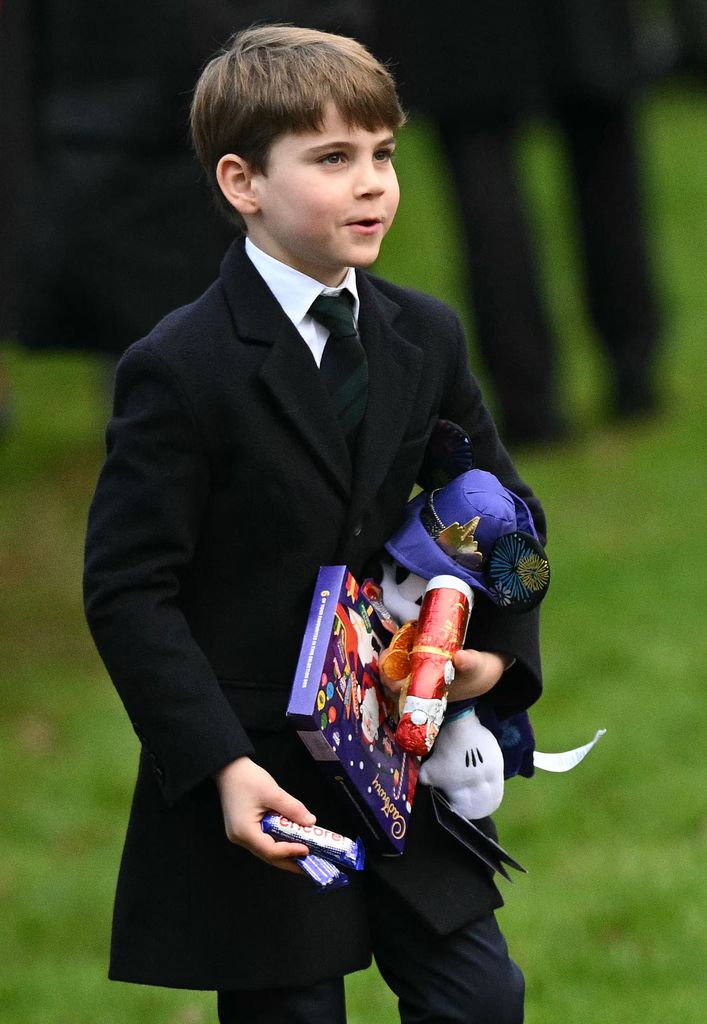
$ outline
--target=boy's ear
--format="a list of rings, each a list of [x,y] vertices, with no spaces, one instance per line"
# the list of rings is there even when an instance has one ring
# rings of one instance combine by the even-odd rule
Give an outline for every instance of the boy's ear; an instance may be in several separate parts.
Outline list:
[[[255,214],[259,207],[256,191],[253,187],[253,172],[248,162],[244,159],[234,154],[225,154],[219,161],[216,171],[216,176],[220,189],[229,203],[243,216],[247,216]]]

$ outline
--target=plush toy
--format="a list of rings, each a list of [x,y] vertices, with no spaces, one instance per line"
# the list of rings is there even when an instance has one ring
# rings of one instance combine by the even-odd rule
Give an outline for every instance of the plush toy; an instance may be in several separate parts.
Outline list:
[[[402,568],[425,582],[436,575],[456,576],[499,606],[512,613],[523,613],[538,605],[546,595],[550,580],[550,570],[547,557],[538,539],[529,509],[523,500],[505,487],[493,474],[477,469],[470,469],[440,488],[421,493],[407,505],[401,526],[385,546],[393,561],[395,574]],[[408,594],[413,581],[408,581]]]
[[[550,568],[526,503],[490,473],[470,468],[472,462],[470,442],[464,431],[449,421],[440,421],[429,443],[421,478],[429,487],[408,504],[402,525],[386,545],[388,556],[380,566],[381,612],[404,624],[392,640],[389,651],[396,651],[396,657],[385,661],[385,672],[392,680],[405,680],[410,670],[416,622],[429,579],[441,574],[456,577],[509,613],[521,614],[538,605],[549,587]],[[566,771],[578,764],[605,732],[600,729],[587,745],[561,753],[546,754],[536,751],[533,731],[526,711],[499,720],[490,699],[451,704],[440,730],[437,718],[430,724],[431,752],[422,765],[419,778],[422,783],[442,791],[457,814],[472,821],[493,813],[503,800],[504,780],[519,774],[531,777],[536,766],[548,771]]]
[[[452,808],[466,819],[477,820],[493,813],[501,804],[504,791],[504,757],[498,741],[491,731],[481,724],[473,707],[469,707],[458,713],[448,712],[432,753],[422,765],[419,776],[420,783],[443,790]]]
[[[441,420],[431,440],[423,476],[442,486],[433,486],[408,504],[402,524],[386,545],[388,556],[381,565],[381,600],[395,620],[406,624],[390,643],[397,656],[386,659],[385,670],[390,679],[403,682],[400,707],[402,721],[415,686],[410,676],[416,639],[415,622],[429,579],[441,575],[457,578],[463,586],[483,594],[508,613],[522,613],[537,605],[549,589],[550,565],[539,541],[527,504],[488,472],[471,468],[472,458],[467,435],[455,425]],[[446,692],[441,701],[414,701],[414,712],[421,720],[430,705],[429,721],[418,727],[425,730],[426,747],[414,752],[432,752],[421,768],[420,781],[444,791],[454,809],[471,820],[491,814],[501,803],[505,776],[521,771],[532,775],[533,734],[527,715],[515,716],[514,729],[503,729],[491,710],[491,723],[481,722],[481,710],[466,703],[449,713],[441,732],[438,728],[446,710]],[[454,675],[450,654],[447,689]],[[498,741],[506,737],[506,752]],[[503,753],[508,753],[508,770]]]
[[[528,506],[487,471],[472,469],[455,478],[444,487],[422,493],[408,505],[401,527],[385,546],[392,562],[382,568],[382,601],[399,621],[409,621],[419,614],[419,599],[432,577],[450,580],[471,597],[472,590],[483,594],[507,612],[521,613],[536,606],[547,592],[550,576],[549,563],[539,542]],[[400,656],[386,661],[386,672],[393,681],[402,681],[401,702],[401,726],[405,721],[414,694],[415,714],[422,717],[426,706],[418,700],[415,671],[425,671],[417,651],[428,651],[428,660],[438,656],[433,650],[444,644],[418,643],[415,632],[408,627],[391,642],[391,649],[410,654],[409,661]],[[412,753],[426,753],[432,749],[446,702],[446,691],[440,690],[430,708],[442,704],[441,714],[427,724],[426,746],[410,748]],[[448,652],[447,690],[453,678],[452,648]]]

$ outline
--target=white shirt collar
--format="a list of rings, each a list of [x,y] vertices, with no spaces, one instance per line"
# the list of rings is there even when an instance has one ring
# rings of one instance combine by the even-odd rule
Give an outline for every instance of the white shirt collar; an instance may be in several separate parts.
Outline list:
[[[353,314],[357,323],[360,303],[357,290],[355,270],[350,267],[342,283],[335,288],[331,288],[272,257],[256,246],[247,236],[245,242],[245,251],[257,270],[263,278],[288,317],[299,330],[314,300],[321,294],[333,295],[341,293],[345,288],[353,297]]]

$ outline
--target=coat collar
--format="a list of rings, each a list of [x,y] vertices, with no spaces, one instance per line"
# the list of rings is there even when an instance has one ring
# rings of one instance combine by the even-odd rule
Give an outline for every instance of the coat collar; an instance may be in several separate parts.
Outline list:
[[[402,337],[393,327],[401,308],[379,291],[369,276],[357,271],[360,306],[359,328],[369,361],[369,399],[359,438],[359,455],[353,468],[347,447],[313,355],[245,253],[242,239],[232,245],[222,262],[221,281],[238,337],[246,342],[269,346],[260,368],[260,380],[290,424],[308,446],[316,462],[321,465],[339,491],[350,503],[350,519],[357,519],[385,479],[399,447],[412,411],[423,360],[421,348]]]

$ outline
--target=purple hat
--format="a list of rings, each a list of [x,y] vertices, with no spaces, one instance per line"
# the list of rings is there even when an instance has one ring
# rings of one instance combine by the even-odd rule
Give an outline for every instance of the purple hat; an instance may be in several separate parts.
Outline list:
[[[426,579],[439,574],[455,575],[486,595],[498,605],[513,611],[527,611],[541,601],[549,586],[550,572],[548,560],[539,542],[529,509],[523,500],[503,486],[493,474],[473,468],[455,478],[444,487],[420,494],[407,505],[402,525],[386,545],[386,549],[400,565]]]

